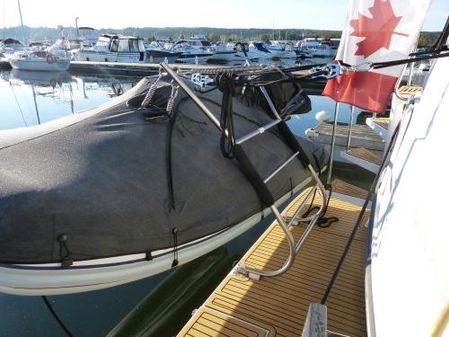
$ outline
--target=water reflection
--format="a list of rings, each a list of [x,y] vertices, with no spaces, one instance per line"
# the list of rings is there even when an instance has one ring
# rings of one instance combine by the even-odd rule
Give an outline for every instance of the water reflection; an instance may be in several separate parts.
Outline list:
[[[87,110],[96,107],[125,92],[134,86],[141,79],[136,77],[97,75],[93,76],[73,75],[67,72],[38,72],[14,70],[0,72],[0,98],[2,102],[2,111],[0,115],[0,129],[8,129],[39,124],[55,119]]]

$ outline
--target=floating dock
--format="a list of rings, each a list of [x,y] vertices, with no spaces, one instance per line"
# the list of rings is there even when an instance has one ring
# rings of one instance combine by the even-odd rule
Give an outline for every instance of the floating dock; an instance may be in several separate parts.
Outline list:
[[[361,147],[371,150],[380,151],[384,150],[385,143],[384,139],[380,136],[367,125],[354,124],[352,127],[351,142],[351,146],[360,148]],[[320,144],[327,145],[331,145],[333,124],[324,122],[314,127],[306,130],[306,134],[311,140]],[[337,125],[336,132],[336,146],[346,146],[348,137],[349,127],[348,125]]]
[[[256,281],[231,272],[220,284],[180,332],[178,336],[200,337],[275,336],[296,337],[301,336],[309,305],[313,303],[319,303],[328,285],[361,209],[362,196],[366,196],[366,191],[340,181],[334,185],[337,192],[333,193],[326,216],[336,216],[339,220],[327,228],[314,227],[297,256],[294,263],[286,273],[272,278],[266,277]],[[334,334],[357,337],[366,335],[364,287],[366,229],[363,225],[358,230],[345,261],[327,300],[327,329]],[[266,270],[274,270],[283,264],[288,254],[288,247],[285,235],[275,221],[241,260],[248,265]],[[306,194],[307,190],[296,198],[286,209],[284,216],[291,216]],[[301,226],[291,226],[290,230],[297,240],[305,228]],[[367,211],[362,225],[366,223],[369,215]]]

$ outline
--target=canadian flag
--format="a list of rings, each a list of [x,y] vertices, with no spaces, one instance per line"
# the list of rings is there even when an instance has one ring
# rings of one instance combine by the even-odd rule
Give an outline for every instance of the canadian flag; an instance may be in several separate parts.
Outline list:
[[[415,47],[430,0],[352,0],[346,24],[336,56],[336,61],[354,66],[370,63],[390,61],[407,58]],[[404,65],[396,66],[367,71],[347,72],[340,76],[327,82],[323,94],[332,98],[339,102],[347,103],[372,112],[383,113]]]

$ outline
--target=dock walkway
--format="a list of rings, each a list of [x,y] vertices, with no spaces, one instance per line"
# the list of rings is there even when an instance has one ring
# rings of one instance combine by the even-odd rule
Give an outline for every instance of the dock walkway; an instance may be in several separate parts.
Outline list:
[[[177,336],[205,337],[210,336],[226,337],[243,336],[275,336],[296,337],[300,336],[310,303],[319,303],[331,278],[360,210],[361,206],[345,201],[341,194],[336,193],[331,199],[326,216],[337,216],[340,220],[327,228],[315,227],[307,238],[303,247],[299,252],[292,267],[284,274],[271,278],[266,278],[256,281],[230,273],[196,312]],[[360,227],[326,304],[328,309],[328,330],[340,334],[357,337],[366,335],[364,289],[365,251],[365,227]],[[288,254],[287,242],[282,231],[274,222],[241,260],[255,268],[274,269],[282,265]],[[360,196],[361,190],[339,181],[339,193],[350,193],[354,190]],[[286,209],[286,215],[292,214],[305,194],[301,193]],[[291,231],[296,239],[302,234],[303,227],[292,226]],[[365,221],[369,214],[365,214]]]

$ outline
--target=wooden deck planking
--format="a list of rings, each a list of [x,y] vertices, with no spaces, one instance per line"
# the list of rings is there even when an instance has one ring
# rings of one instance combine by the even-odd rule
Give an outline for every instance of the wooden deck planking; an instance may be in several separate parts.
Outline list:
[[[361,199],[365,199],[368,195],[368,191],[366,191],[366,190],[345,182],[339,179],[335,179],[332,181],[332,185],[333,191],[339,193],[355,197]]]
[[[198,331],[206,336],[254,336],[292,336],[300,336],[310,302],[319,303],[337,264],[361,207],[338,199],[333,198],[330,202],[327,216],[337,216],[340,220],[327,228],[314,227],[303,247],[298,254],[292,267],[284,274],[271,278],[263,278],[258,281],[230,274],[222,282],[177,336],[195,335]],[[364,301],[365,241],[365,229],[362,225],[359,229],[326,304],[328,308],[328,329],[332,331],[350,336],[366,336]],[[285,235],[274,222],[241,260],[254,267],[269,270],[280,267],[288,256],[288,247]],[[291,231],[297,240],[301,236],[304,226],[292,226]],[[291,215],[303,196],[300,196],[288,206],[287,214]],[[341,188],[351,191],[351,187],[339,182]],[[213,310],[215,315],[208,315],[207,310]],[[262,330],[254,331],[258,326]],[[356,188],[354,192],[362,192]]]
[[[377,118],[372,118],[373,123],[374,123],[378,125],[383,128],[383,129],[388,130],[388,129],[390,122],[390,118],[386,117],[375,117]]]
[[[362,159],[366,161],[371,162],[377,165],[381,165],[383,160],[382,156],[378,153],[368,150],[370,149],[362,148],[351,148],[347,153],[352,156]]]

